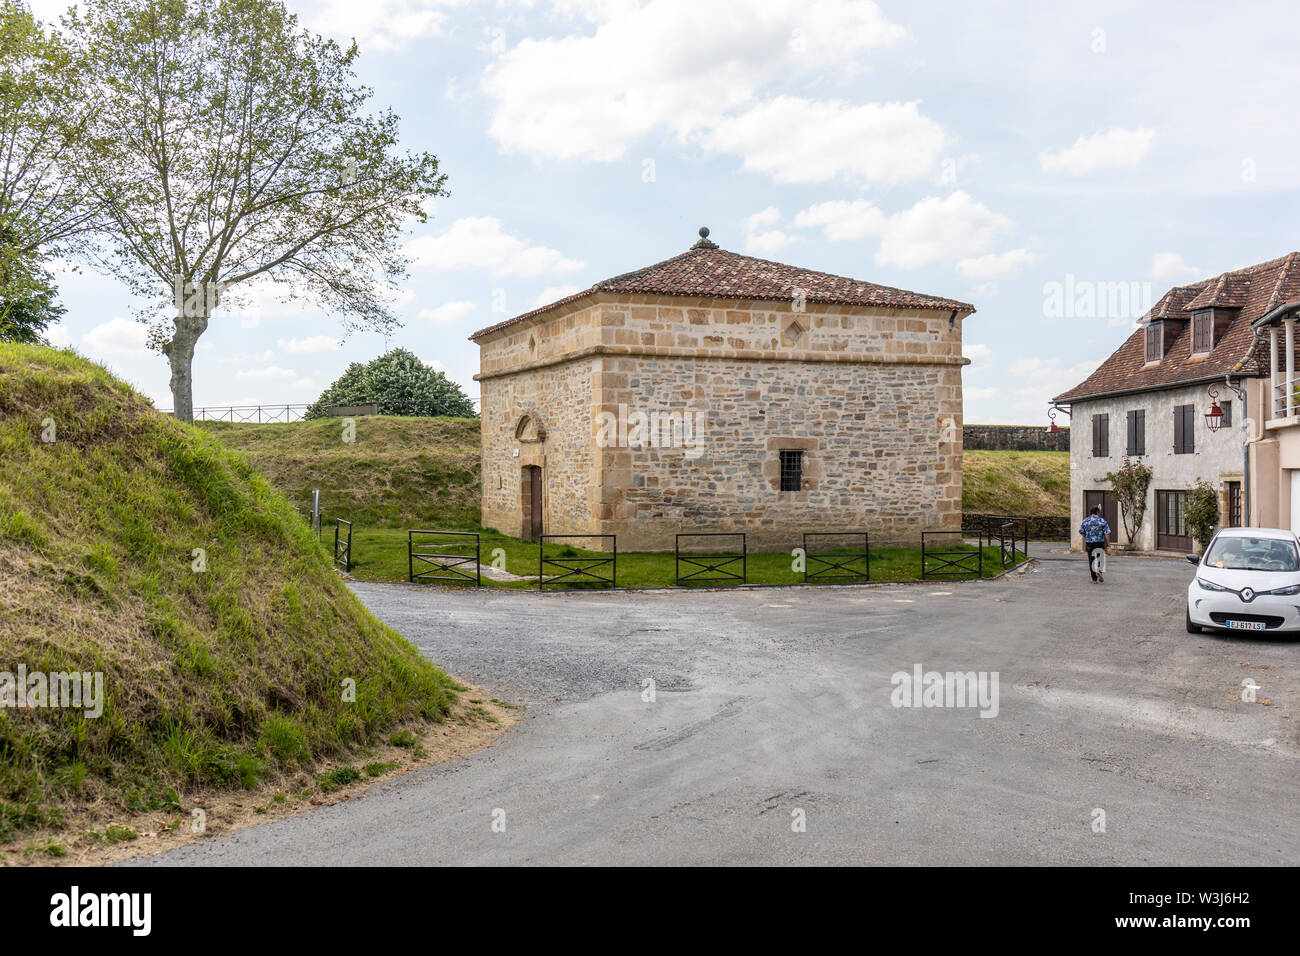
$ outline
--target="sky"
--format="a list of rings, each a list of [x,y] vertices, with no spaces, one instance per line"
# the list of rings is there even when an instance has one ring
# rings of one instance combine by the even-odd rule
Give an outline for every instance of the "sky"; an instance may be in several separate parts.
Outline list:
[[[723,249],[972,303],[978,311],[964,322],[966,422],[1046,425],[1048,399],[1082,380],[1124,341],[1139,316],[1168,288],[1294,251],[1300,135],[1294,92],[1300,73],[1291,38],[1300,26],[1300,6],[1285,2],[1057,3],[822,0],[290,0],[289,7],[309,30],[359,42],[358,78],[401,117],[401,146],[438,155],[451,192],[401,239],[415,263],[399,299],[400,330],[344,336],[338,319],[259,293],[238,312],[215,315],[194,359],[194,405],[309,403],[348,366],[400,345],[478,396],[475,331],[614,276],[685,252],[704,225]],[[171,408],[166,360],[147,349],[132,297],[116,279],[82,270],[59,272],[60,297],[68,312],[51,338],[108,365],[164,408]],[[35,0],[36,15],[52,21],[68,3]]]

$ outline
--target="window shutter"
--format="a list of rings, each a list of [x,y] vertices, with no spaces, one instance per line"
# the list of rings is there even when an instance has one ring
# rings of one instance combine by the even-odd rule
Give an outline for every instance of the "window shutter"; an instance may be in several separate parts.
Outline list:
[[[1174,454],[1183,454],[1184,436],[1184,423],[1183,408],[1179,406],[1174,408]]]
[[[1102,432],[1101,439],[1102,457],[1109,457],[1109,414],[1101,415],[1101,422]]]
[[[1136,455],[1145,455],[1145,410],[1140,410],[1135,413],[1136,417],[1136,423],[1137,439],[1136,441],[1137,447]]]
[[[1100,457],[1100,415],[1093,415],[1091,420],[1092,422],[1092,457]]]
[[[1194,453],[1195,449],[1195,440],[1194,436],[1195,428],[1195,420],[1194,416],[1195,408],[1193,405],[1186,405],[1182,407],[1185,420],[1183,426],[1183,430],[1185,453]]]

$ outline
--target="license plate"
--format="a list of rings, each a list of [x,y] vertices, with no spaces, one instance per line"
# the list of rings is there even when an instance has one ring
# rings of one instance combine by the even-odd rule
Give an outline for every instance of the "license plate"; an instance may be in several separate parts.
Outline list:
[[[1253,630],[1264,630],[1266,625],[1262,622],[1248,621],[1229,620],[1226,625],[1230,629]]]

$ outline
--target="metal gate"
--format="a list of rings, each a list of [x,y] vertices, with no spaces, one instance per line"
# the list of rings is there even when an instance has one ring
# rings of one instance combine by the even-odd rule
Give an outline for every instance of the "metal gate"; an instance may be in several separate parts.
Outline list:
[[[678,533],[675,539],[675,582],[678,586],[698,584],[729,585],[746,584],[747,570],[746,533],[713,532],[709,533]],[[739,539],[739,552],[734,551],[726,552],[716,549],[700,552],[688,550],[683,552],[682,541],[684,539],[710,539],[710,544],[715,539],[724,538]],[[681,573],[684,565],[688,570],[686,574]],[[739,561],[739,574],[735,569]]]
[[[539,565],[538,588],[543,591],[547,586],[587,586],[614,587],[616,582],[617,552],[616,535],[588,534],[544,534],[538,536],[539,550]],[[611,548],[609,557],[556,554],[548,557],[546,553],[546,542],[563,539],[572,540],[608,540]],[[548,581],[546,575],[548,566],[556,572]]]
[[[844,583],[870,580],[870,557],[868,532],[819,532],[803,534],[804,568],[804,583]],[[834,539],[844,543],[837,546]]]
[[[408,530],[408,579],[409,583],[428,582],[481,586],[480,537],[479,533],[430,530]],[[422,570],[416,571],[417,561]]]

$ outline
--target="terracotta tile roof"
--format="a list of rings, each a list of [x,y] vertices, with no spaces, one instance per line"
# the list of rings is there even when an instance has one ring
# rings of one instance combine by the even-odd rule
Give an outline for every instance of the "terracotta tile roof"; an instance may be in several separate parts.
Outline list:
[[[1051,400],[1066,403],[1115,393],[1150,390],[1222,377],[1227,373],[1250,375],[1266,374],[1268,363],[1267,339],[1251,354],[1253,338],[1251,323],[1285,302],[1300,298],[1300,253],[1293,252],[1279,258],[1169,290],[1141,319],[1142,325],[1085,381]],[[1192,358],[1191,312],[1208,307],[1231,309],[1231,322],[1208,354]],[[1164,357],[1158,364],[1145,365],[1145,324],[1151,320],[1168,320]],[[1247,362],[1240,370],[1233,370],[1241,362]]]
[[[705,237],[684,253],[647,267],[599,282],[588,289],[479,331],[470,336],[471,341],[594,293],[633,294],[790,301],[796,289],[802,289],[807,302],[921,309],[974,313],[974,306],[956,300],[922,294],[733,253],[720,248]]]

